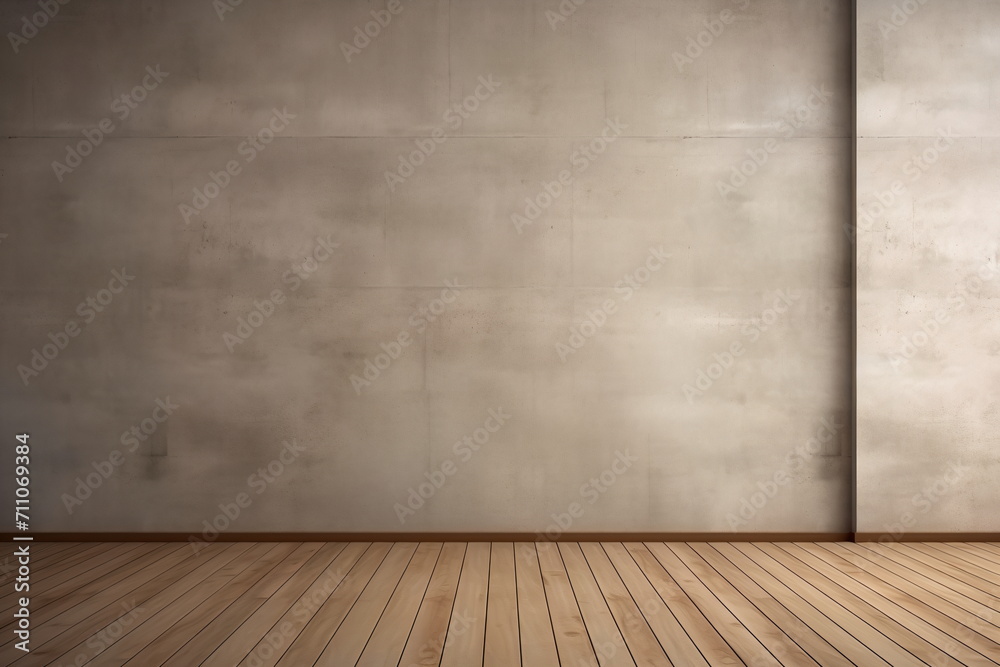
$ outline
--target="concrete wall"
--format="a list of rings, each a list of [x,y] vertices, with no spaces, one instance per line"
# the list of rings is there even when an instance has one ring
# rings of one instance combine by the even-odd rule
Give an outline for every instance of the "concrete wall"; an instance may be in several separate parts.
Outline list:
[[[778,0],[621,0],[575,4],[555,1],[245,2],[217,15],[225,1],[76,2],[67,3],[38,33],[0,52],[0,200],[3,205],[0,424],[32,435],[36,530],[197,531],[242,500],[230,529],[241,531],[546,531],[559,521],[571,531],[845,531],[850,529],[850,244],[842,229],[850,217],[850,25],[846,3]],[[0,8],[4,31],[19,32],[35,2],[4,2]],[[988,141],[966,141],[984,182],[990,173]],[[85,130],[101,142],[77,163],[67,148],[85,140]],[[985,216],[952,233],[957,240],[987,231]],[[386,25],[347,48],[376,11]],[[985,421],[966,433],[985,437]]]
[[[858,490],[858,530],[867,532],[1000,531],[999,453],[996,440],[1000,425],[1000,282],[997,185],[1000,175],[1000,126],[995,107],[1000,75],[995,63],[1000,52],[1000,4],[983,0],[960,0],[955,2],[868,0],[859,4],[858,39]]]

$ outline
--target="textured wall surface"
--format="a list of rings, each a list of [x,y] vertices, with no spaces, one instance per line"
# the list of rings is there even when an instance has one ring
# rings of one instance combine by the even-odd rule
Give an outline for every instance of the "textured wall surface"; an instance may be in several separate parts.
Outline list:
[[[238,531],[505,530],[845,531],[850,529],[850,252],[850,23],[846,2],[770,0],[365,2],[71,1],[32,32],[36,2],[0,3],[9,48],[0,49],[0,152],[2,346],[0,424],[32,433],[35,529],[199,531],[212,524]],[[986,212],[971,194],[995,175],[985,129],[989,99],[970,108],[962,97],[940,111],[964,135],[957,151],[978,162],[971,171],[948,156],[919,200],[932,210],[921,229],[900,212],[901,237],[866,236],[870,258],[906,260],[910,285],[956,279],[994,253]],[[893,383],[909,378],[914,399],[865,418],[869,440],[902,423],[928,452],[919,465],[930,474],[941,459],[930,442],[959,427],[969,448],[984,454],[993,398],[982,383],[941,399],[928,378],[937,370],[975,363],[985,384],[998,353],[982,296],[965,310],[977,346],[945,342],[969,333],[959,322],[938,340],[949,356],[914,360],[900,376],[883,362],[880,373]],[[933,287],[902,295],[893,265],[867,260],[865,302],[924,312],[944,296]],[[902,106],[872,132],[903,134],[867,152],[890,164],[925,144],[926,116]],[[900,437],[867,450],[873,473],[897,475],[915,457],[884,458],[913,443]],[[967,224],[948,230],[948,245],[927,239],[957,206]],[[902,82],[925,69],[899,49],[891,52]],[[891,382],[870,393],[873,409],[896,396]],[[868,358],[889,351],[889,337],[866,341]],[[966,73],[962,96],[982,89],[979,74]],[[882,326],[869,306],[865,331]],[[916,100],[921,88],[897,88]]]
[[[1000,405],[996,389],[1000,386],[1000,228],[997,224],[1000,174],[1000,129],[995,98],[1000,86],[1000,4],[983,0],[953,2],[870,0],[859,3],[858,42],[858,530],[867,532],[1000,531],[1000,486],[995,482],[1000,474]]]

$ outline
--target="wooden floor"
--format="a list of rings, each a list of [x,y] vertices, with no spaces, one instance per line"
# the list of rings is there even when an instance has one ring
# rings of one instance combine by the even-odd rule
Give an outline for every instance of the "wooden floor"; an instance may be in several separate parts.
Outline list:
[[[199,553],[182,543],[33,544],[31,591],[32,652],[28,655],[14,649],[12,548],[4,547],[0,665],[264,666],[355,665],[525,666],[636,665],[1000,665],[1000,545],[981,543],[913,544],[795,543],[237,543],[208,545]]]

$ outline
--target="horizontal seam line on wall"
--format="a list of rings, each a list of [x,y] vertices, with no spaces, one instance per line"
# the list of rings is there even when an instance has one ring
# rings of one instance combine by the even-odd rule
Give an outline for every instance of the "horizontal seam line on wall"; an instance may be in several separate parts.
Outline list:
[[[788,137],[784,135],[616,135],[615,139],[669,140],[704,139],[780,139],[784,141],[805,140],[850,140],[856,138],[852,135],[834,136],[821,135]],[[599,138],[599,134],[579,135],[445,135],[445,139],[500,139],[585,140]],[[271,140],[318,139],[425,139],[431,136],[430,132],[418,135],[292,135],[276,136]],[[245,139],[248,135],[132,135],[104,136],[108,140],[177,139]],[[9,140],[20,139],[77,139],[79,132],[75,134],[59,135],[9,135],[4,138]],[[939,135],[926,135],[933,138]]]

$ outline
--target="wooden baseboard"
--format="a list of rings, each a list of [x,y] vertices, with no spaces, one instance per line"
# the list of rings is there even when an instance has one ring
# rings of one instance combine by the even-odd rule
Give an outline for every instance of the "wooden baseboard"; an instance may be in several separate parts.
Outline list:
[[[270,532],[264,533],[228,532],[209,539],[197,533],[155,532],[140,533],[134,532],[54,532],[32,534],[35,542],[186,542],[190,541],[211,542],[415,542],[540,542],[548,541],[569,542],[749,542],[794,542],[851,541],[852,533],[728,532],[568,532],[555,535],[525,532],[365,532],[350,533],[336,532]],[[14,535],[6,533],[0,540],[10,541]]]
[[[1000,541],[1000,533],[994,532],[964,532],[954,533],[932,532],[921,532],[905,533],[896,535],[889,533],[859,532],[854,534],[854,542],[996,542]]]
[[[546,542],[811,542],[853,541],[858,542],[1000,542],[1000,533],[977,532],[955,533],[908,533],[896,536],[887,533],[773,532],[569,532],[556,535],[522,532],[482,532],[472,533],[450,532],[352,532],[239,532],[223,533],[213,538],[207,538],[200,534],[173,532],[51,532],[30,535],[35,542],[268,542]],[[14,537],[23,538],[24,534],[0,534],[0,541],[11,543]]]

